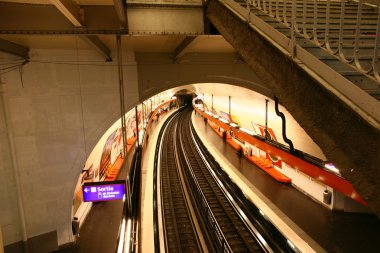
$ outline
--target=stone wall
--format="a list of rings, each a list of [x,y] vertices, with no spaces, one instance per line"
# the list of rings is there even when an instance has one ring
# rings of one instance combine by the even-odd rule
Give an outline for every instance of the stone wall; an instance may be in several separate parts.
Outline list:
[[[72,241],[71,228],[71,208],[75,184],[87,156],[104,132],[120,117],[117,62],[106,63],[95,51],[57,50],[46,50],[30,49],[31,62],[23,66],[22,71],[18,69],[2,75],[2,92],[0,98],[0,175],[0,223],[5,236],[3,244],[7,245],[24,239],[22,235],[20,211],[25,214],[25,232],[27,239],[56,230],[59,245]],[[125,94],[127,111],[138,102],[137,73],[133,52],[125,52],[124,63]],[[20,183],[20,199],[16,193],[16,176]],[[7,63],[12,59],[2,54],[1,63]],[[18,210],[17,199],[21,200],[22,210]],[[12,150],[14,159],[12,163]]]

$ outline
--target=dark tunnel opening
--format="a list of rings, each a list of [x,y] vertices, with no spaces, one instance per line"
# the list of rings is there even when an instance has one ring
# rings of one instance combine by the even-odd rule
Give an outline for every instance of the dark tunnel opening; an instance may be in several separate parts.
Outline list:
[[[190,106],[192,105],[192,101],[195,96],[196,95],[192,92],[188,90],[180,90],[182,91],[178,91],[175,95],[177,98],[177,99],[179,106]]]

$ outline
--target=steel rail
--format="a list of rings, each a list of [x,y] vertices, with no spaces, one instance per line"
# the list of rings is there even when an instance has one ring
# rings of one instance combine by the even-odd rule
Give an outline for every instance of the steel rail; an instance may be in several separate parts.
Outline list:
[[[230,187],[228,183],[223,183],[219,178],[220,174],[218,174],[212,169],[211,165],[205,155],[204,155],[200,146],[196,140],[195,134],[195,130],[191,127],[191,137],[194,142],[194,146],[206,166],[207,169],[210,173],[212,177],[218,185],[230,202],[233,208],[236,212],[240,216],[247,227],[250,231],[261,244],[262,248],[264,248],[266,252],[275,252],[263,238],[258,230],[255,226],[246,216],[244,212],[238,203],[238,200],[233,197],[229,192]]]
[[[163,134],[160,140],[160,170],[156,177],[160,182],[159,186],[161,203],[157,205],[161,207],[161,219],[162,225],[159,230],[163,232],[163,241],[164,245],[157,245],[156,249],[165,250],[165,252],[204,252],[200,242],[200,234],[196,225],[197,221],[191,210],[193,209],[187,196],[180,170],[181,168],[178,162],[176,151],[175,141],[178,121],[180,114],[178,114],[169,119],[163,130]]]
[[[201,197],[202,201],[196,201],[200,205],[207,208],[204,216],[212,217],[210,222],[218,235],[215,240],[218,242],[218,251],[225,251],[229,252],[228,248],[222,248],[228,244],[233,252],[237,250],[236,242],[232,243],[228,240],[232,236],[236,238],[240,235],[248,233],[240,231],[246,228],[254,239],[262,248],[252,248],[253,241],[248,240],[251,249],[267,252],[292,252],[297,251],[290,247],[286,239],[281,242],[285,243],[280,245],[277,240],[282,241],[278,238],[274,242],[272,236],[278,232],[274,231],[265,225],[256,223],[264,217],[257,211],[257,216],[253,217],[251,211],[256,208],[251,207],[247,207],[247,201],[240,189],[234,184],[227,175],[221,176],[220,172],[215,171],[215,162],[212,162],[213,166],[207,161],[214,160],[209,154],[205,155],[200,150],[201,143],[198,137],[194,138],[196,135],[192,128],[190,118],[191,114],[189,112],[186,119],[181,121],[182,135],[178,138],[182,140],[183,151],[182,155],[186,160],[189,165],[189,170],[187,170],[187,178],[194,178],[192,190]],[[235,222],[243,222],[244,225],[238,225],[239,228],[237,233],[230,232],[226,234],[226,231],[234,231],[228,228],[226,219],[230,217]],[[227,209],[217,207],[217,203],[223,203],[222,206],[227,205],[229,202]],[[222,214],[223,210],[229,210],[227,214]],[[220,227],[216,226],[217,223],[224,225]],[[241,247],[245,244],[240,240]],[[225,219],[221,223],[221,218]],[[233,210],[234,215],[230,214]],[[200,188],[202,190],[195,190]],[[220,228],[222,232],[217,229]],[[242,201],[243,198],[246,202]]]
[[[153,185],[153,219],[154,241],[154,251],[155,253],[159,253],[160,251],[160,238],[159,219],[158,215],[159,197],[159,191],[157,181],[158,180],[154,180]],[[153,175],[153,179],[157,179],[158,175],[158,169],[160,166],[160,159],[159,159],[162,148],[161,149],[162,144],[163,136],[169,123],[178,112],[170,116],[165,122],[163,126],[160,131],[157,142],[155,150],[154,166]]]
[[[179,141],[182,152],[180,152],[188,168],[185,172],[188,184],[193,196],[196,201],[198,209],[204,218],[203,222],[209,229],[209,236],[213,239],[212,243],[217,251],[228,252],[234,252],[230,245],[229,245],[221,227],[220,226],[215,215],[212,211],[209,201],[205,195],[200,183],[197,179],[196,173],[192,167],[189,156],[184,154],[188,151],[184,147],[184,139],[185,135],[188,137],[188,133],[184,135],[182,134],[178,136]],[[191,144],[187,143],[187,147]]]
[[[216,169],[216,162],[205,149],[189,120],[190,113],[184,112],[182,116],[175,119],[173,114],[164,124],[166,126],[161,129],[156,147],[154,178],[158,177],[157,169],[161,166],[159,158],[163,152],[164,135],[169,134],[176,152],[175,158],[178,162],[185,184],[181,184],[186,188],[189,189],[188,194],[193,203],[195,216],[200,220],[201,233],[205,235],[208,241],[204,242],[208,249],[203,248],[203,252],[232,252],[242,248],[238,245],[232,243],[232,247],[226,243],[228,239],[242,233],[246,236],[248,232],[241,232],[246,225],[253,237],[260,242],[264,249],[250,246],[246,251],[261,252],[299,252],[278,230],[268,219],[259,209],[248,200],[240,189],[228,176],[220,167]],[[244,225],[240,224],[237,232],[230,232],[227,239],[224,233],[227,227],[225,221],[219,224],[220,218],[225,219],[228,215],[220,213],[221,209],[215,209],[215,199],[222,199],[223,206],[229,203],[228,211],[235,213],[232,219],[236,222],[243,220]],[[159,233],[165,232],[158,227],[158,214],[157,209],[158,187],[154,183],[154,195],[156,199],[154,206],[155,252],[160,252]],[[204,188],[207,182],[214,182],[214,189],[208,189]],[[169,129],[169,122],[174,125],[178,120],[178,126],[177,130]],[[202,167],[201,172],[193,167],[194,163]],[[192,157],[193,152],[199,153],[202,149],[198,158]],[[216,196],[212,194],[216,189],[219,193]],[[208,235],[208,231],[213,231],[212,236]],[[192,170],[189,170],[187,166],[191,166]],[[220,246],[215,246],[218,242]],[[213,172],[210,171],[211,165]],[[207,179],[203,178],[206,174]],[[215,210],[220,210],[216,213],[215,214]],[[182,250],[176,250],[177,253]]]
[[[172,182],[175,180],[169,176],[171,171],[168,170],[173,170],[175,166],[173,163],[172,157],[168,157],[170,152],[172,154],[173,150],[167,150],[171,147],[169,138],[173,136],[170,134],[174,130],[174,124],[168,124],[166,131],[170,133],[165,135],[163,139],[163,148],[166,152],[161,152],[161,164],[160,175],[158,180],[160,180],[161,196],[161,208],[163,229],[164,233],[164,237],[165,251],[169,251],[182,252],[181,243],[179,235],[180,231],[177,225],[176,218],[174,203],[173,204],[174,198],[172,194],[176,190],[178,190],[177,183],[179,182]],[[167,227],[171,227],[171,232],[173,233],[168,232],[169,228]],[[173,185],[174,190],[171,190]],[[169,239],[171,244],[169,246]]]

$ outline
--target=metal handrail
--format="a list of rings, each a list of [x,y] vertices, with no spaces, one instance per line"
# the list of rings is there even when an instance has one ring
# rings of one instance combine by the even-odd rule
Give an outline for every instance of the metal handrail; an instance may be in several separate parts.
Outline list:
[[[286,14],[287,14],[287,7],[286,2],[288,1],[283,1],[283,20],[284,24],[288,26],[289,27],[291,27],[291,24],[288,22]]]
[[[376,33],[375,46],[374,51],[374,55],[372,61],[373,70],[375,78],[379,81],[380,81],[380,76],[379,72],[380,66],[378,66],[379,64],[380,52],[379,48],[380,48],[380,11],[380,7],[379,5],[378,10],[377,26]]]
[[[275,13],[276,13],[275,16],[278,21],[281,22],[281,20],[279,10],[279,0],[276,0]]]
[[[303,15],[302,26],[302,33],[305,38],[309,39],[313,38],[311,37],[313,36],[308,34],[306,25],[307,23],[307,10],[306,6],[307,0],[303,0],[303,13],[302,17]]]
[[[288,50],[291,55],[294,56],[294,47],[297,41],[297,37],[308,39],[318,46],[323,48],[344,62],[350,64],[360,72],[368,75],[380,82],[380,66],[379,62],[380,54],[380,13],[379,6],[373,7],[373,13],[377,13],[377,22],[363,22],[368,10],[365,0],[360,0],[356,1],[350,0],[333,1],[329,0],[245,0],[249,14],[251,7],[255,7],[289,27],[291,32],[291,43]],[[353,54],[351,55],[349,50],[345,50],[345,45],[353,48]],[[351,29],[349,25],[353,25],[355,21],[355,29]],[[356,15],[356,19],[351,19],[350,15]],[[333,13],[337,14],[335,23]],[[368,26],[365,30],[361,27],[364,25]],[[363,60],[367,60],[367,64],[363,65]],[[374,53],[369,53],[372,47]],[[292,9],[289,11],[290,3]]]
[[[338,55],[343,62],[349,63],[353,61],[354,60],[354,56],[353,55],[348,59],[343,50],[343,25],[345,18],[345,14],[344,16],[345,10],[345,1],[341,1],[340,20],[339,35],[338,54]]]
[[[269,0],[269,12],[268,10],[269,15],[273,17],[274,16],[273,13],[273,7],[272,9],[273,2],[272,4],[273,0]]]
[[[363,0],[359,0],[358,4],[358,8],[355,33],[354,53],[354,62],[356,66],[360,71],[364,73],[369,73],[372,69],[372,65],[368,70],[364,69],[360,62],[359,57],[359,47],[361,31],[362,11],[363,4]]]
[[[331,44],[329,39],[330,33],[330,24],[331,6],[331,0],[327,0],[326,3],[326,14],[325,31],[324,43],[326,47],[326,48],[331,54],[335,54],[337,53],[339,49],[338,48],[335,50],[332,49]]]

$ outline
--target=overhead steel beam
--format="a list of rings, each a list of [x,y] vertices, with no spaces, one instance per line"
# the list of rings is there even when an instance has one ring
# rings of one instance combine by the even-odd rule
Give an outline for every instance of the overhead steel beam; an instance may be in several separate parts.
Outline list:
[[[112,61],[111,52],[109,48],[100,40],[98,36],[94,35],[81,35],[80,37],[89,44],[93,46],[100,54],[106,58],[106,61]]]
[[[23,57],[25,59],[29,59],[29,48],[23,46],[0,38],[0,51],[15,55]]]
[[[146,35],[150,34],[193,35],[203,34],[203,9],[198,6],[189,6],[187,5],[182,8],[171,8],[167,7],[157,8],[128,8],[128,14],[126,14],[128,28],[121,28],[120,21],[113,5],[84,5],[80,6],[83,20],[78,18],[77,21],[84,26],[76,26],[67,18],[53,5],[18,4],[0,1],[0,34],[27,34],[25,35],[38,34],[56,35],[63,34],[87,34],[91,35],[106,34],[137,34]],[[184,23],[178,22],[173,22],[173,20],[188,20]]]
[[[118,17],[120,24],[121,27],[123,28],[127,28],[127,24],[126,13],[124,2],[123,0],[114,0],[114,5],[117,17]]]
[[[83,26],[83,22],[81,20],[79,11],[80,7],[77,5],[71,0],[50,0],[61,13],[71,22],[74,26],[79,28]],[[95,50],[105,57],[106,61],[112,61],[112,58],[110,54],[110,51],[96,35],[81,35],[80,37],[89,44],[95,48]]]
[[[182,41],[177,47],[174,52],[174,55],[175,59],[178,59],[188,52],[189,49],[194,45],[196,41],[198,36],[186,36]]]
[[[57,9],[76,27],[80,27],[83,26],[83,25],[80,18],[79,10],[79,6],[75,4],[72,0],[50,0]]]

